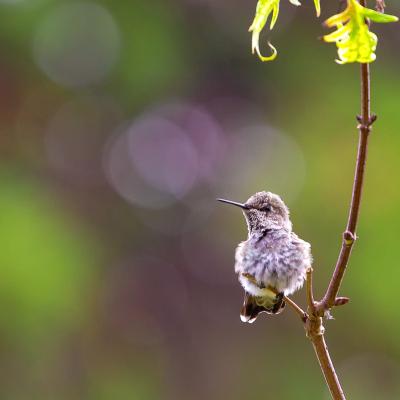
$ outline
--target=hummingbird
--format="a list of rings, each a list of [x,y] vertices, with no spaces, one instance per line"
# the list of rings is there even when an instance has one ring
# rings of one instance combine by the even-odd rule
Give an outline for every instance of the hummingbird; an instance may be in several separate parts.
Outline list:
[[[297,236],[292,230],[292,225],[289,214],[289,210],[279,195],[265,191],[254,194],[244,203],[221,199],[216,200],[241,208],[248,226],[248,238],[237,246],[235,254],[235,270],[239,281],[245,292],[243,305],[240,315],[242,322],[254,323],[259,313],[276,314],[280,313],[285,306],[284,297],[293,293],[301,288],[305,280],[307,269],[312,265],[311,245]]]

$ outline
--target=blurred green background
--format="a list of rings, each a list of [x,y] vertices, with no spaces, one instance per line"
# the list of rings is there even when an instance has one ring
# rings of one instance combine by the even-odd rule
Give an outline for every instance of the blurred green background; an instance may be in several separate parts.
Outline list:
[[[6,400],[211,399],[329,399],[311,347],[296,316],[288,310],[275,318],[261,316],[254,325],[244,325],[238,317],[243,295],[233,271],[234,247],[247,236],[241,213],[215,203],[217,196],[243,201],[258,190],[279,192],[291,208],[295,231],[313,245],[316,294],[322,295],[337,257],[349,203],[357,139],[355,116],[359,107],[358,65],[340,66],[334,63],[335,48],[318,40],[325,32],[320,23],[338,9],[337,1],[322,1],[323,17],[316,21],[312,0],[297,8],[283,0],[277,28],[261,38],[264,51],[268,36],[280,51],[276,62],[264,64],[250,54],[249,27],[257,1],[201,0],[106,1],[0,0],[0,160],[0,398]],[[349,399],[400,399],[400,318],[397,304],[400,275],[397,258],[400,192],[399,134],[399,25],[373,26],[381,39],[372,69],[373,111],[380,116],[373,130],[359,235],[341,293],[352,298],[349,305],[333,313],[337,320],[326,322],[328,344]],[[399,2],[390,1],[390,12],[400,14]],[[304,306],[304,290],[294,297]]]

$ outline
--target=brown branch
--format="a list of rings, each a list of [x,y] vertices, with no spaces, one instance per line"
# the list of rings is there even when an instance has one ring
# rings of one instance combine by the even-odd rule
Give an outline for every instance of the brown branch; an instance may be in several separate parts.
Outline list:
[[[365,173],[369,136],[372,125],[376,119],[376,115],[371,115],[370,106],[370,69],[369,64],[361,64],[361,115],[357,117],[359,133],[358,151],[350,206],[347,225],[343,235],[341,248],[334,271],[325,294],[320,302],[315,303],[313,295],[312,278],[312,269],[307,270],[307,286],[308,318],[305,325],[307,334],[312,343],[327,384],[334,400],[345,400],[345,396],[334,368],[324,337],[324,329],[322,319],[333,306],[339,306],[347,303],[350,299],[343,297],[337,297],[349,260],[354,243],[357,237],[356,232],[360,209]],[[384,2],[377,0],[377,6],[384,7]],[[360,0],[360,4],[365,7],[368,0]]]
[[[307,319],[309,318],[307,313],[292,300],[289,298],[285,296],[284,295],[284,299],[287,304],[298,314],[303,322],[306,323]]]
[[[313,270],[310,266],[307,270],[306,275],[306,288],[307,300],[309,312],[313,316],[316,312],[316,307],[314,299],[313,290]]]
[[[304,312],[297,304],[288,297],[284,296],[284,299],[300,317],[304,323],[307,337],[311,340],[327,385],[334,400],[346,400],[329,353],[324,337],[324,329],[321,316],[316,315],[318,311],[313,296],[313,292],[312,275],[313,271],[311,267],[307,269],[306,289],[307,293],[308,313]],[[346,298],[339,298],[340,302],[346,303],[349,300]]]
[[[318,335],[313,335],[312,338],[310,337],[321,368],[324,374],[325,379],[330,391],[331,395],[334,400],[345,400],[345,396],[339,381],[332,362],[329,353],[324,337],[323,333]]]
[[[345,396],[342,389],[329,353],[324,337],[324,330],[322,319],[322,317],[318,315],[318,311],[313,296],[313,284],[312,275],[313,271],[311,267],[307,271],[307,279],[306,284],[308,308],[308,319],[305,325],[307,337],[311,340],[327,385],[334,400],[345,400]]]
[[[304,323],[306,322],[308,318],[308,314],[299,306],[293,300],[286,296],[283,296],[283,298],[288,305],[299,315],[301,319]],[[271,289],[277,296],[279,293],[279,291],[275,289],[271,288]]]
[[[308,309],[306,314],[296,303],[284,296],[285,300],[301,318],[304,323],[306,334],[312,343],[322,371],[333,400],[346,400],[345,396],[330,356],[324,335],[323,317],[327,315],[332,307],[347,304],[349,300],[347,297],[337,297],[349,260],[354,243],[357,238],[356,229],[358,224],[365,173],[369,135],[377,116],[371,115],[370,106],[370,69],[369,64],[361,64],[361,115],[357,116],[359,135],[358,149],[352,193],[346,229],[343,233],[341,249],[328,287],[321,301],[315,303],[313,292],[313,271],[311,267],[307,270],[306,288]],[[376,0],[376,8],[383,12],[385,7],[384,0]],[[367,0],[359,0],[360,5],[367,7]]]
[[[376,115],[371,115],[370,108],[370,69],[369,64],[361,64],[361,115],[357,117],[358,122],[359,136],[358,152],[353,186],[352,197],[346,230],[343,234],[342,246],[338,258],[334,271],[326,292],[322,300],[318,303],[317,307],[319,316],[323,316],[325,312],[334,306],[336,302],[336,297],[340,288],[343,277],[346,270],[353,245],[357,237],[356,232],[362,195],[368,146],[368,140],[372,125],[376,119]],[[366,0],[360,0],[361,5],[366,6]]]
[[[385,13],[385,9],[386,5],[384,0],[376,0],[376,4],[375,9],[379,12]]]

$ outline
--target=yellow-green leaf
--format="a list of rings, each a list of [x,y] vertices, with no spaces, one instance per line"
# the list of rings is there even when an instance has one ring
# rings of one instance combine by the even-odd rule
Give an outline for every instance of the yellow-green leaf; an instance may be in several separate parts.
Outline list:
[[[259,45],[260,34],[267,22],[272,13],[271,19],[270,26],[271,31],[273,29],[277,20],[279,14],[280,0],[258,0],[255,17],[249,29],[250,32],[252,32],[252,52],[257,54],[262,61],[269,61],[274,60],[277,56],[277,50],[272,44],[268,42],[269,47],[272,49],[272,54],[266,57],[262,55],[260,50]],[[317,15],[318,17],[320,14],[320,0],[314,0],[314,3]],[[292,4],[296,6],[300,6],[302,4],[297,0],[289,0]]]
[[[337,46],[339,59],[335,60],[340,64],[350,63],[354,62],[365,63],[373,62],[376,58],[375,51],[377,46],[378,40],[377,36],[369,30],[367,18],[375,22],[395,22],[399,19],[394,16],[384,14],[364,7],[356,0],[347,0],[347,6],[344,11],[329,18],[325,22],[326,27],[336,27],[336,31],[324,36],[325,42],[335,42]]]

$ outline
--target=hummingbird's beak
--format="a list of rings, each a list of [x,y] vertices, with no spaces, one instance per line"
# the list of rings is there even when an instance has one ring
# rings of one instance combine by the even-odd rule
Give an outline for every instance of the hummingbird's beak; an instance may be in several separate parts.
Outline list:
[[[249,208],[248,206],[242,203],[237,202],[229,200],[218,198],[217,201],[218,201],[232,205],[239,207],[245,210],[248,210]]]

